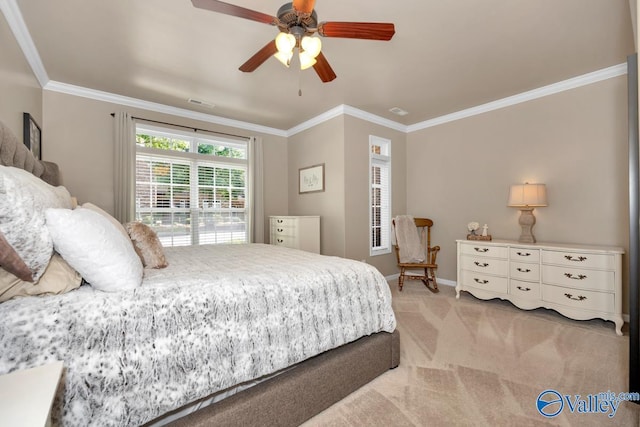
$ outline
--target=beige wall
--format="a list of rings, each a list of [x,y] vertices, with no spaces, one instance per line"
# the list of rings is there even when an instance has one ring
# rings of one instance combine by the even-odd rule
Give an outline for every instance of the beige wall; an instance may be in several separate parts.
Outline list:
[[[173,124],[190,126],[244,136],[257,136],[263,139],[265,166],[264,170],[265,216],[283,213],[287,205],[287,178],[286,169],[287,147],[285,138],[221,126],[164,114],[147,111],[50,91],[44,91],[44,105],[45,117],[43,128],[47,135],[45,152],[50,153],[47,159],[59,164],[64,184],[81,203],[89,201],[112,213],[114,208],[114,172],[113,119],[111,113],[117,111],[127,111],[137,117],[168,122]],[[265,238],[268,242],[268,232],[267,223],[265,218]]]
[[[43,112],[42,101],[42,90],[23,54],[5,19],[4,14],[0,13],[0,118],[14,133],[21,142],[23,138],[23,113],[28,112],[34,117],[38,124],[42,125]],[[50,160],[48,156],[49,150],[43,149],[43,160]],[[43,147],[48,135],[43,132]]]
[[[467,222],[487,223],[494,238],[517,239],[520,233],[518,222],[519,210],[506,206],[510,183],[547,183],[549,206],[534,210],[538,221],[533,230],[538,241],[611,245],[628,248],[628,189],[626,75],[583,87],[412,133],[408,136],[407,155],[407,203],[409,214],[430,216],[435,222],[434,239],[442,248],[438,261],[438,276],[451,280],[456,280],[456,253],[455,240],[465,238]],[[623,305],[625,312],[628,283],[625,273]]]
[[[346,253],[345,244],[345,200],[344,177],[345,166],[344,151],[344,117],[337,117],[305,131],[299,133],[289,138],[288,147],[289,204],[288,208],[288,215],[321,215],[321,253],[327,255],[340,256],[344,257]],[[298,169],[318,164],[325,164],[325,191],[319,192],[299,194],[298,181]],[[284,208],[282,214],[287,214]]]
[[[341,116],[333,119],[289,138],[289,215],[321,215],[321,252],[325,254],[363,260],[373,265],[386,275],[392,275],[398,273],[394,254],[369,257],[369,169],[369,135],[374,135],[392,140],[392,182],[393,216],[406,210],[406,191],[405,187],[406,167],[406,134],[350,116]],[[298,194],[298,169],[320,163],[325,163],[325,192]]]

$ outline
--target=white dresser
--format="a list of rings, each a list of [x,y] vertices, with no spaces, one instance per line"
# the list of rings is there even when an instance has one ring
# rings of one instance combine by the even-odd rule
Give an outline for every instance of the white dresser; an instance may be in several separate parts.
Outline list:
[[[270,216],[270,243],[273,244],[320,254],[320,216]]]
[[[460,291],[466,291],[481,299],[499,298],[510,301],[519,308],[530,309],[541,307],[553,309],[567,317],[578,320],[600,318],[614,322],[617,334],[622,336],[622,273],[621,260],[624,249],[617,247],[609,247],[536,243],[526,244],[506,240],[484,241],[457,240],[457,275],[456,298],[460,297]]]

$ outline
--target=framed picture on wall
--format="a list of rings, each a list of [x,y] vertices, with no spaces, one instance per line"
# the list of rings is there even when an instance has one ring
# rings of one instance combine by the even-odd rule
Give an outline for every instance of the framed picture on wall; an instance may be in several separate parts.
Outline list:
[[[30,114],[25,112],[23,115],[23,133],[24,143],[30,150],[36,158],[40,160],[42,159],[41,142],[42,138],[41,129],[34,119]]]
[[[324,163],[299,169],[299,194],[305,193],[320,192],[324,191]]]

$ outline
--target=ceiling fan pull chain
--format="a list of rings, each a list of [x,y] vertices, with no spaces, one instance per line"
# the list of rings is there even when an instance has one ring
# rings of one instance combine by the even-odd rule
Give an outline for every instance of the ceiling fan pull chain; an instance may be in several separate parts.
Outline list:
[[[298,87],[299,85],[298,96],[300,97],[302,96],[301,81],[301,77],[302,71],[300,68],[298,71]]]

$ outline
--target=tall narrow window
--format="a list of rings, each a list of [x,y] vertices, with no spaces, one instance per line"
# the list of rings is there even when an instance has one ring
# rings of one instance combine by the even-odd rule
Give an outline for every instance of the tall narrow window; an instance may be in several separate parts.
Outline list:
[[[386,254],[391,252],[390,232],[391,224],[391,141],[371,135],[369,139],[370,181],[370,256]]]
[[[248,201],[247,171],[248,165],[248,148],[246,140],[228,140],[192,132],[183,132],[138,123],[136,130],[136,220],[143,222],[155,230],[164,246],[174,246],[223,243],[246,243],[249,239],[248,225],[250,212]]]

